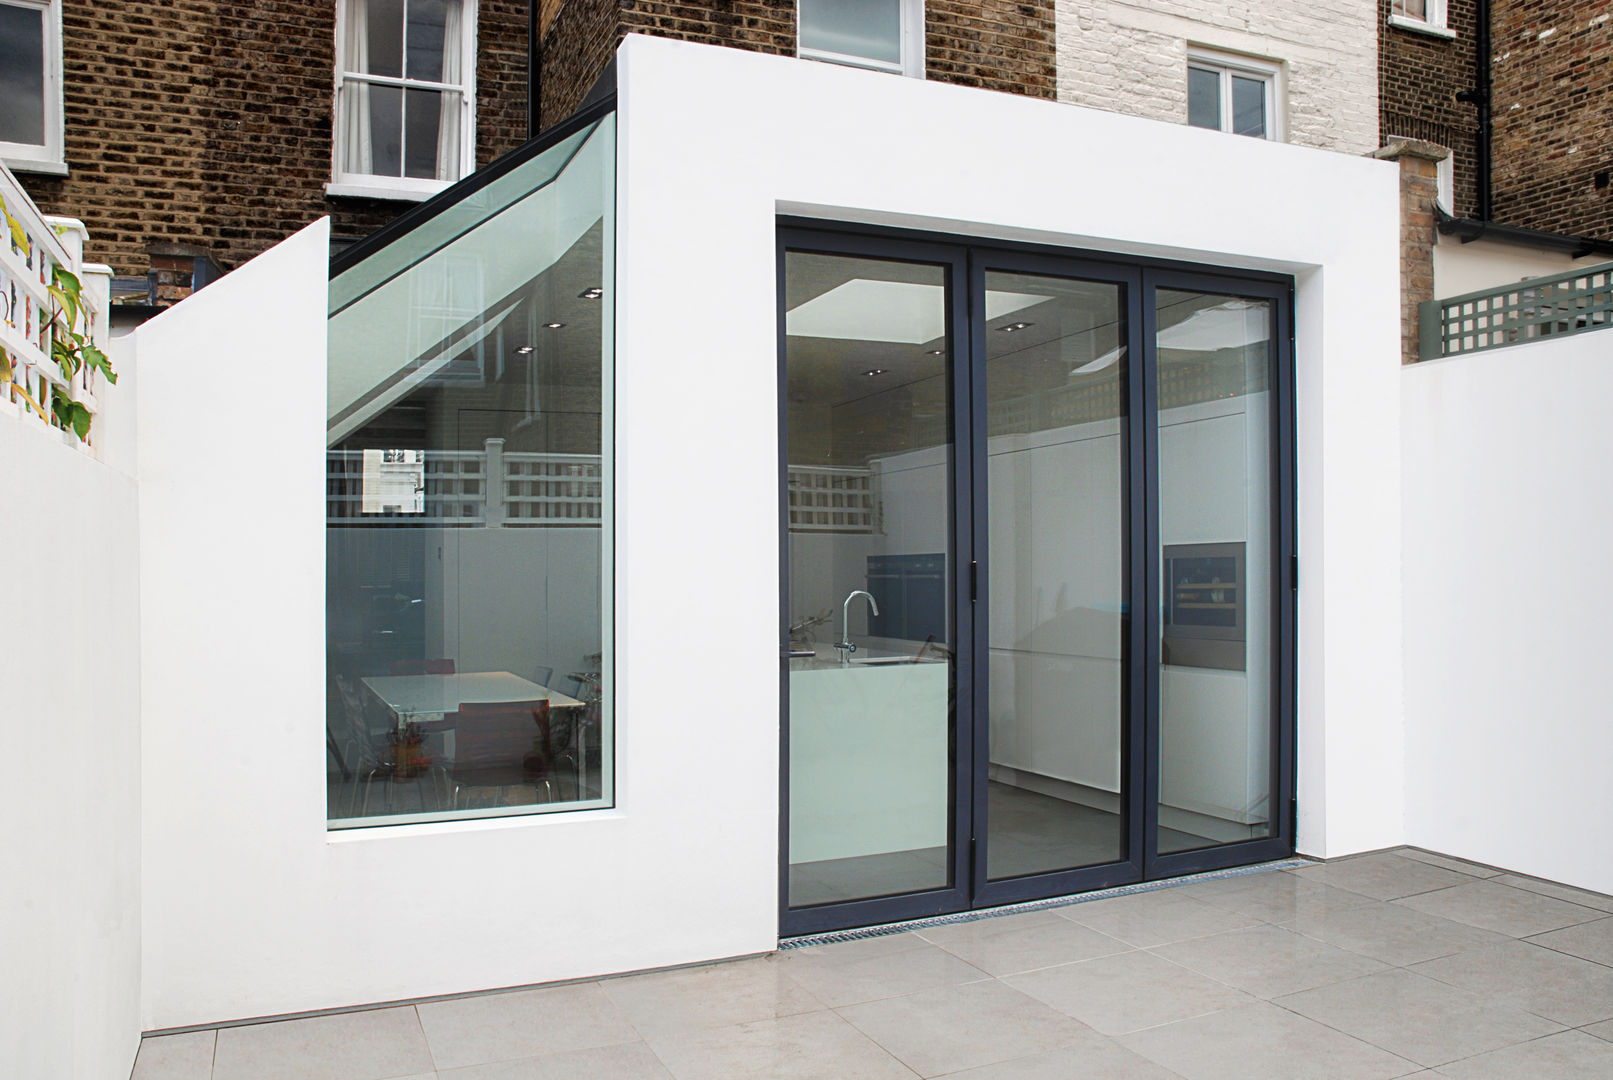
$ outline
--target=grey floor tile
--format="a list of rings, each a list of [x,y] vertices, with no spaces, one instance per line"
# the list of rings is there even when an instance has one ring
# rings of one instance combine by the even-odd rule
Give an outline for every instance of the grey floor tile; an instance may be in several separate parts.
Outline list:
[[[131,1080],[210,1080],[212,1074],[217,1032],[209,1030],[141,1039]]]
[[[651,1039],[651,1047],[677,1080],[911,1080],[916,1074],[842,1018],[830,1012],[818,1012]]]
[[[930,944],[915,932],[907,931],[818,945],[781,950],[780,956],[797,957],[809,957],[845,961],[874,958],[912,949],[924,949]]]
[[[1613,1043],[1613,1021],[1609,1021],[1586,1026],[1581,1030]]]
[[[1144,948],[1254,925],[1261,920],[1183,895],[1172,888],[1101,899],[1054,909],[1060,916],[1137,947]]]
[[[1504,870],[1417,848],[1407,847],[1396,849],[1393,853],[1418,861],[1426,862],[1431,865],[1481,878],[1493,878],[1503,874]]]
[[[1389,853],[1376,853],[1344,858],[1293,871],[1295,875],[1305,879],[1355,892],[1381,900],[1389,900],[1457,885],[1474,880],[1469,876],[1400,855]]]
[[[926,1077],[1004,1061],[1027,1054],[1065,1046],[1093,1037],[1089,1027],[994,979],[842,1008],[838,1013],[913,1070]]]
[[[1176,963],[1261,998],[1270,998],[1386,970],[1383,963],[1276,926],[1258,926],[1159,947],[1152,951]]]
[[[1132,946],[1049,911],[1036,912],[948,924],[920,931],[927,940],[992,975],[1005,975],[1129,950]]]
[[[435,1066],[413,1007],[405,1006],[221,1029],[217,1034],[213,1080],[372,1080],[431,1072]]]
[[[1300,917],[1378,903],[1370,897],[1314,882],[1287,872],[1269,872],[1194,883],[1181,887],[1180,893],[1216,906],[1225,908],[1259,921],[1281,923]]]
[[[1559,1024],[1409,971],[1393,970],[1276,999],[1274,1003],[1429,1068],[1562,1030]]]
[[[1525,937],[1606,917],[1606,913],[1485,879],[1400,899],[1397,904],[1513,937]]]
[[[639,1034],[597,984],[588,983],[503,993],[418,1005],[420,1021],[439,1070],[543,1055],[639,1040]]]
[[[604,980],[599,984],[642,1036],[729,1025],[824,1009],[825,1005],[787,974],[783,959],[777,955]]]
[[[944,1074],[942,1080],[1075,1080],[1080,1077],[1095,1080],[1181,1080],[1180,1075],[1134,1053],[1109,1038],[1093,1038],[1076,1045],[995,1064]]]
[[[1042,970],[1008,978],[1005,982],[1107,1035],[1117,1035],[1248,1004],[1255,998],[1147,952],[1131,952]]]
[[[1613,1075],[1613,1043],[1604,1042],[1580,1031],[1567,1031],[1464,1059],[1438,1069],[1441,1075],[1468,1080],[1603,1080]]]
[[[1474,950],[1416,965],[1410,970],[1526,1010],[1569,1026],[1577,1027],[1613,1018],[1613,969],[1527,942],[1516,941]]]
[[[1187,1080],[1286,1080],[1385,1080],[1418,1070],[1414,1063],[1324,1025],[1264,1002],[1227,1011],[1185,1020],[1121,1037],[1122,1045],[1177,1072]]]
[[[1585,923],[1535,936],[1530,939],[1538,944],[1605,965],[1613,966],[1613,917],[1592,922]]]
[[[635,1042],[453,1069],[436,1074],[440,1080],[669,1080],[671,1075],[649,1047],[641,1042]]]
[[[1507,940],[1505,936],[1394,904],[1377,904],[1302,916],[1284,925],[1303,934],[1392,965],[1403,966]]]
[[[1557,883],[1519,875],[1504,873],[1495,878],[1497,882],[1613,914],[1613,896],[1579,889]]]
[[[866,957],[860,951],[834,952],[811,950],[791,950],[782,954],[783,968],[791,978],[820,1000],[833,1007],[913,993],[923,990],[981,980],[988,977],[984,972],[936,946],[919,940],[918,946]]]

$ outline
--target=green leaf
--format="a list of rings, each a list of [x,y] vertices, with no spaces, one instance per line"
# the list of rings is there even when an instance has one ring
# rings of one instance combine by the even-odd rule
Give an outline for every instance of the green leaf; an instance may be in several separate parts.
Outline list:
[[[13,381],[13,369],[10,356],[3,348],[0,348],[0,384],[9,383]]]
[[[75,329],[79,320],[79,295],[76,291],[69,292],[58,285],[54,284],[47,287],[47,292],[58,305],[66,315],[69,330]]]
[[[72,407],[71,426],[81,441],[85,440],[90,429],[93,417],[87,408],[80,403],[74,402]]]
[[[84,363],[92,369],[99,372],[114,386],[117,382],[117,374],[113,371],[109,357],[94,344],[86,342],[81,346],[81,353]]]
[[[4,200],[0,197],[0,215],[3,215],[9,229],[14,244],[21,249],[23,255],[26,259],[31,253],[31,247],[26,232],[21,224],[6,211]]]
[[[53,359],[66,379],[71,380],[78,372],[81,366],[81,362],[72,344],[60,337],[52,338],[51,349]]]

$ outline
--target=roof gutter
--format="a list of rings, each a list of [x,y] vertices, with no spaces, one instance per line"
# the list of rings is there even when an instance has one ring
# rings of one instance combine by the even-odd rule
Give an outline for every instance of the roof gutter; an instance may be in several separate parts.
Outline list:
[[[1453,218],[1436,209],[1438,230],[1441,235],[1455,236],[1465,243],[1483,239],[1540,249],[1564,252],[1574,258],[1596,255],[1613,257],[1613,241],[1544,231],[1499,224],[1493,221],[1468,218]]]

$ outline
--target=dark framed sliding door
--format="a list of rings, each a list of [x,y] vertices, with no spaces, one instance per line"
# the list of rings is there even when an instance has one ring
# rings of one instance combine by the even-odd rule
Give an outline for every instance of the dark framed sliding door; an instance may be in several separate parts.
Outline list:
[[[791,222],[779,230],[781,632],[781,932],[793,935],[1043,898],[1275,858],[1293,852],[1294,565],[1291,282],[1279,276],[1202,268]]]

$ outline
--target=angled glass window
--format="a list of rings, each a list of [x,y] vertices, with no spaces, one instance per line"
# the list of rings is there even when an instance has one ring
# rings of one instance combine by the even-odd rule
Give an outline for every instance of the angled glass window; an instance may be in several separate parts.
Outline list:
[[[920,77],[924,76],[924,0],[797,0],[800,57]]]
[[[609,115],[503,174],[334,277],[330,287],[327,504],[327,815],[331,828],[597,808],[613,805],[611,567],[614,116]]]
[[[62,67],[59,0],[0,0],[0,103],[0,158],[10,167],[27,171],[65,172],[62,131]]]

